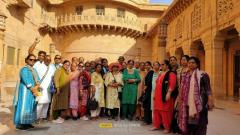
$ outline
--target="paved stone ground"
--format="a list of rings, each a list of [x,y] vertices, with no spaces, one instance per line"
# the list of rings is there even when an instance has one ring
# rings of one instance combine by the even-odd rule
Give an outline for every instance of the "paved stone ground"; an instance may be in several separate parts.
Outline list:
[[[0,135],[82,135],[123,135],[143,135],[147,134],[152,135],[163,135],[162,130],[154,131],[148,131],[152,126],[141,126],[141,122],[124,120],[125,121],[111,121],[104,119],[100,119],[96,121],[84,121],[80,120],[76,121],[69,120],[62,124],[56,124],[49,122],[43,123],[37,126],[37,128],[29,131],[16,131],[12,122],[12,118],[11,107],[3,104],[2,107],[0,104]],[[232,106],[229,108],[235,108],[234,110],[228,108],[229,104],[233,105],[233,103],[225,102],[218,102],[215,110],[209,113],[208,135],[240,135],[240,110],[239,103],[236,103],[237,106]],[[101,128],[98,126],[102,123],[112,124],[112,128]]]

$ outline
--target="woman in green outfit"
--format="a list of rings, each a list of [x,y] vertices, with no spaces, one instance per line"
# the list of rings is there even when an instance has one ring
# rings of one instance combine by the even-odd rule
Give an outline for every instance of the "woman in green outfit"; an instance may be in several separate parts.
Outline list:
[[[137,94],[138,88],[138,84],[141,80],[140,76],[137,70],[133,68],[134,66],[134,62],[133,60],[129,60],[128,63],[128,68],[123,71],[123,77],[124,85],[122,93],[122,109],[123,115],[122,119],[128,118],[128,119],[132,121],[136,106]]]

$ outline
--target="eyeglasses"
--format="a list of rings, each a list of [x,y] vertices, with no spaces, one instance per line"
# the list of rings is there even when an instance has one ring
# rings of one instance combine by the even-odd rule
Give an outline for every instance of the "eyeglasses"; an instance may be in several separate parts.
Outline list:
[[[54,59],[60,59],[62,58],[57,58],[57,57]]]

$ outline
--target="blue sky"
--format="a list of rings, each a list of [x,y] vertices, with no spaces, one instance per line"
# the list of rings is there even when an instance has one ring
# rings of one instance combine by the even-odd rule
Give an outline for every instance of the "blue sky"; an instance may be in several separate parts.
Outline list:
[[[150,3],[158,3],[165,4],[169,4],[174,0],[150,0]]]

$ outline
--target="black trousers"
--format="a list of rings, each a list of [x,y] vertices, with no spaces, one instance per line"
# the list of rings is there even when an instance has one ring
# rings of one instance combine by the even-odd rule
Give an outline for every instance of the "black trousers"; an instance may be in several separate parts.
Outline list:
[[[144,108],[144,122],[147,124],[151,124],[152,122],[152,112],[151,108]]]
[[[147,97],[144,103],[143,102],[144,114],[144,122],[147,124],[151,124],[152,122],[152,117],[151,102],[151,94],[149,91],[147,94]]]
[[[111,117],[113,118],[118,117],[118,115],[119,109],[117,108],[113,108],[115,109],[110,109]]]

